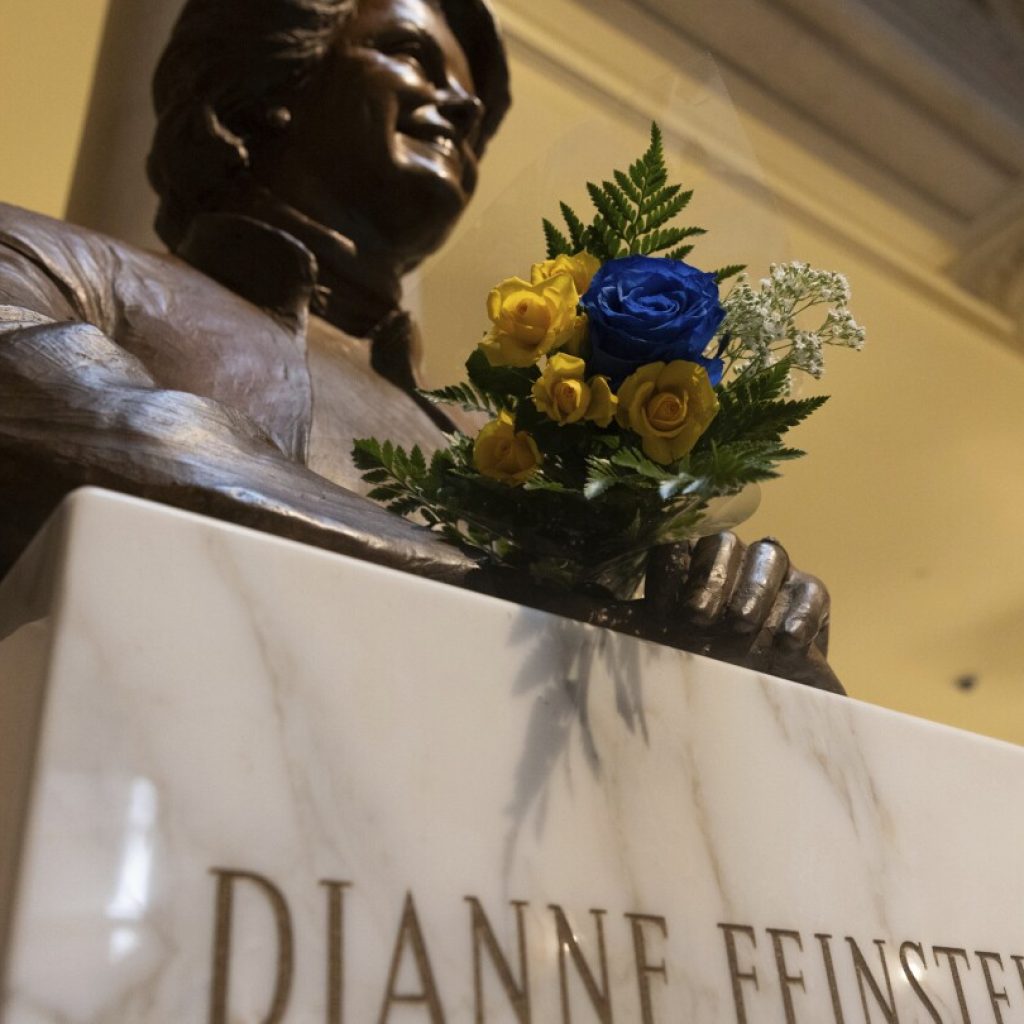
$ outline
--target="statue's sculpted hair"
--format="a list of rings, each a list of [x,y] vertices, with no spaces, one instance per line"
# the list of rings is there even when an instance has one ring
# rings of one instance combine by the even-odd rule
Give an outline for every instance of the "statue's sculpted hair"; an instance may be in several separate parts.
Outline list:
[[[196,213],[223,208],[224,198],[243,185],[249,169],[249,143],[270,130],[269,117],[274,108],[287,105],[315,73],[345,22],[355,14],[359,0],[187,0],[156,70],[152,91],[158,123],[147,165],[149,178],[160,199],[155,230],[172,251],[176,250]],[[465,52],[485,111],[478,149],[480,153],[506,114],[510,103],[506,56],[494,18],[485,0],[429,0],[438,6]]]

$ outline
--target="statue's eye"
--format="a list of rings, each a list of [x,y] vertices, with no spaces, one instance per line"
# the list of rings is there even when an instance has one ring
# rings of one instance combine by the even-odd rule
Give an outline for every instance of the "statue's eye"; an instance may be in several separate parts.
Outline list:
[[[410,24],[397,26],[390,31],[382,33],[373,40],[371,45],[390,60],[399,61],[416,71],[424,78],[436,85],[443,85],[447,77],[445,56],[436,39],[416,26]]]
[[[417,39],[407,39],[391,43],[386,50],[389,56],[400,59],[416,66],[421,70],[425,69],[426,64],[424,48]]]

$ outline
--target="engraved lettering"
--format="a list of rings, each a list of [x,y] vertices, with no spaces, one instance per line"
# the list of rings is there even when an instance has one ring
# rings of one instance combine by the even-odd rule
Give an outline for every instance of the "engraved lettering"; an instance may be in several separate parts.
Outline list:
[[[229,1024],[241,1012],[232,1003],[232,971],[245,961],[246,947],[277,958],[275,963],[244,965],[270,988],[269,1007],[263,1015],[251,1008],[252,1019],[260,1024],[284,1024],[295,983],[295,939],[291,911],[284,893],[268,877],[245,869],[212,868],[216,885],[208,1024]],[[517,1024],[532,1024],[533,1020],[527,935],[527,901],[511,900],[516,932],[513,941],[506,909],[506,927],[496,932],[479,897],[465,896],[470,912],[474,1009],[474,1024],[485,1024],[512,1011]],[[561,1024],[573,1024],[573,1008],[598,1024],[615,1024],[612,984],[602,909],[591,909],[594,934],[583,941],[560,904],[549,904],[557,931]],[[885,940],[874,938],[881,973],[851,935],[846,937],[865,1024],[900,1024],[900,1010],[918,1020],[922,1007],[932,1024],[945,1024],[934,982],[942,976],[930,972],[925,945],[905,939],[897,949],[903,979],[914,995],[916,1010],[908,1003],[897,1003]],[[395,1024],[406,1012],[431,1024],[446,1024],[446,1015],[412,891],[406,892],[376,1024]],[[654,1007],[670,1014],[667,945],[670,930],[666,917],[653,913],[625,912],[630,929],[639,1008],[638,1024],[661,1024]],[[346,1024],[346,901],[353,882],[322,878],[319,883],[326,891],[326,1024]],[[799,930],[768,927],[785,1024],[801,1024],[793,989],[803,992],[800,1013],[811,1013],[803,935]],[[736,1024],[748,1024],[747,983],[760,993],[756,931],[752,925],[718,922],[724,942]],[[1024,991],[1024,956],[976,949],[994,1024],[1005,1024],[1012,1007],[1005,959],[1012,961]],[[936,945],[931,947],[936,969],[948,964],[959,1008],[959,1024],[973,1024],[962,972],[973,968],[967,948]],[[817,933],[835,1024],[846,1024],[829,933]],[[249,916],[262,906],[272,913],[274,933],[248,935]],[[241,1000],[241,978],[234,979],[235,992]],[[811,969],[812,990],[817,969]],[[771,991],[760,1002],[775,998]]]
[[[406,897],[399,929],[389,971],[384,1000],[377,1024],[387,1024],[392,1008],[397,1004],[408,1004],[424,1006],[427,1010],[432,1024],[444,1024],[445,1019],[426,945],[411,891]],[[394,990],[407,943],[411,948],[422,990],[412,993],[399,993]]]
[[[969,1013],[957,964],[955,957],[962,957],[969,971],[971,969],[968,955],[964,949],[944,946],[933,946],[933,953],[937,967],[941,966],[938,959],[940,955],[946,956],[953,977],[955,989],[962,1018],[963,1024],[971,1024]]]
[[[871,1024],[870,1011],[864,984],[866,980],[887,1024],[900,1024],[884,950],[884,940],[872,940],[878,948],[888,999],[884,998],[880,988],[856,942],[851,936],[846,939],[851,948],[859,991],[863,1008],[865,1024]]]
[[[232,927],[235,883],[240,882],[252,883],[267,899],[273,912],[277,936],[277,960],[274,990],[270,1008],[261,1024],[279,1024],[286,1011],[292,986],[294,962],[291,919],[286,900],[278,888],[264,876],[246,871],[214,868],[210,871],[217,879],[210,1011],[209,1024],[227,1024],[232,1018],[228,1011],[232,937]]]
[[[998,966],[1001,972],[1004,970],[1002,960],[999,954],[993,952],[975,951],[976,955],[981,963],[987,990],[995,1019],[996,1024],[1005,1024],[998,1002],[1003,1001],[1008,1007],[1010,1003],[1008,993],[1005,988],[997,993],[991,973],[990,961],[994,961]]]
[[[475,1024],[482,1024],[485,1020],[482,961],[482,949],[486,948],[501,984],[520,1024],[530,1024],[531,1018],[527,951],[524,918],[524,911],[528,904],[522,901],[511,901],[516,913],[518,941],[519,979],[517,983],[503,954],[480,902],[476,897],[465,897],[471,908],[473,951],[473,970],[476,1005]]]
[[[607,911],[597,909],[591,910],[596,924],[601,982],[599,987],[579,946],[575,935],[561,907],[557,905],[549,905],[555,917],[559,952],[559,973],[563,1024],[571,1024],[566,953],[570,955],[601,1024],[613,1024],[612,1008],[610,998],[607,961],[602,920]]]
[[[327,969],[327,1024],[343,1024],[344,990],[344,891],[352,886],[350,882],[344,881],[323,880],[320,884],[328,890],[327,943],[328,952]]]
[[[941,1017],[923,988],[909,961],[907,950],[913,950],[921,962],[921,971],[927,971],[926,957],[923,948],[920,944],[909,941],[905,941],[900,947],[899,958],[904,975],[908,983],[928,1012],[935,1024],[942,1024]]]
[[[630,921],[641,1011],[641,1024],[655,1024],[650,987],[649,974],[660,974],[667,985],[667,968],[664,957],[658,965],[649,963],[648,958],[644,925],[651,925],[659,928],[664,938],[668,937],[667,921],[664,917],[653,915],[628,913],[624,916]]]
[[[844,1018],[840,1000],[836,976],[831,950],[830,941],[832,937],[830,934],[816,933],[815,937],[820,944],[829,987],[833,1011],[836,1024],[844,1024]]]
[[[767,928],[767,932],[772,937],[773,949],[783,1001],[786,1024],[796,1024],[796,1016],[790,986],[798,985],[806,993],[806,987],[803,974],[789,975],[782,939],[790,939],[795,941],[799,950],[803,950],[801,937],[798,932],[790,930]]]
[[[746,1010],[741,982],[752,981],[756,990],[760,990],[756,969],[753,965],[748,972],[740,970],[736,945],[735,933],[742,933],[750,940],[752,947],[756,948],[756,938],[753,927],[748,926],[724,923],[719,923],[718,927],[722,929],[726,947],[727,958],[737,1020],[737,1024],[747,1024]]]
[[[1024,956],[1018,955],[1011,955],[1010,959],[1013,960],[1016,965],[1019,979],[1024,990]]]

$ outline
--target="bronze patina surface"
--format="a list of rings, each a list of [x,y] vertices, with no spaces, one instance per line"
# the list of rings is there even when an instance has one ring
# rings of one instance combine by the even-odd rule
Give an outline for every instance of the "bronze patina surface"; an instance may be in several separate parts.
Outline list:
[[[156,254],[10,206],[0,207],[0,571],[7,569],[61,498],[76,486],[99,485],[527,603],[834,689],[840,688],[823,660],[829,597],[818,581],[791,568],[785,551],[772,541],[745,547],[732,534],[656,553],[643,601],[613,603],[540,591],[521,580],[479,570],[471,559],[421,528],[392,516],[364,499],[347,451],[352,437],[372,434],[436,447],[449,422],[415,394],[420,338],[400,304],[400,278],[444,242],[474,192],[479,159],[509,106],[507,65],[493,17],[481,0],[188,0],[159,66],[153,91],[159,120],[148,171],[161,200],[157,227],[171,254]]]

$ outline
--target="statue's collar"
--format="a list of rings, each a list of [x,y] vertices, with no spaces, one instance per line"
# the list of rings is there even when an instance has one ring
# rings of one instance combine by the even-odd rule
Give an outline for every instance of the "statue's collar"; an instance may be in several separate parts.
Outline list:
[[[294,236],[263,221],[235,213],[212,212],[197,214],[176,254],[208,276],[254,304],[295,322],[301,322],[308,311],[317,281],[317,261],[312,252]]]
[[[232,213],[202,213],[193,220],[177,255],[208,276],[254,304],[286,319],[302,330],[317,288],[318,261],[309,248],[290,233],[253,217]],[[365,334],[371,345],[371,365],[376,372],[409,395],[442,430],[451,431],[455,427],[441,410],[420,395],[414,367],[417,362],[418,335],[408,314],[396,308],[378,320]]]

